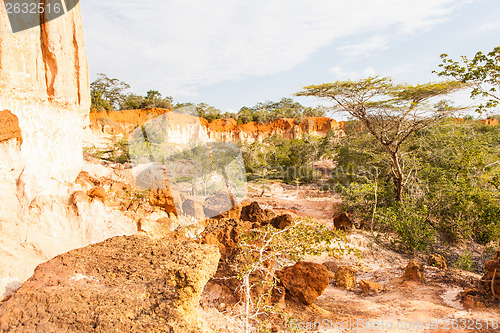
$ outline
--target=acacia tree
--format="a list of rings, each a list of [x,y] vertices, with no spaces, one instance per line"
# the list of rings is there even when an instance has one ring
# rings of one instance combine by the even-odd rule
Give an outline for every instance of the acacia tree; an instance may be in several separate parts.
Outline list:
[[[487,54],[482,53],[481,51],[477,52],[473,59],[469,59],[465,56],[460,57],[462,64],[449,58],[447,54],[441,54],[442,63],[438,66],[443,70],[439,72],[433,71],[440,76],[449,77],[472,87],[471,98],[482,97],[486,99],[486,103],[479,105],[477,111],[481,112],[486,109],[498,106],[500,99],[500,92],[497,90],[500,86],[500,45]]]
[[[402,155],[400,149],[403,143],[416,131],[426,128],[454,111],[446,102],[442,101],[436,104],[432,105],[430,100],[435,97],[445,95],[461,88],[461,83],[452,81],[414,85],[402,84],[394,84],[391,78],[385,77],[371,77],[357,81],[341,81],[304,87],[304,90],[295,95],[300,96],[311,96],[330,99],[335,102],[334,108],[338,111],[346,113],[360,122],[368,131],[384,148],[391,160],[391,173],[394,183],[395,197],[397,202],[402,202],[405,183],[405,177],[402,166]]]

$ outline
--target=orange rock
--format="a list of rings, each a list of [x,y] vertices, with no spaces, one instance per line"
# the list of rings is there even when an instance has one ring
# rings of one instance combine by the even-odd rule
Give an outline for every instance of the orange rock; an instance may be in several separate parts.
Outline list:
[[[413,281],[421,283],[425,283],[425,278],[424,271],[422,263],[415,259],[410,262],[405,269],[405,271],[402,277],[403,281]]]
[[[381,291],[383,287],[383,285],[377,282],[366,280],[362,279],[359,283],[360,288],[362,289],[363,293],[367,294],[370,293],[376,293]]]
[[[105,190],[102,186],[97,186],[88,191],[87,194],[90,197],[94,199],[100,199],[102,200],[106,198],[107,196],[107,194]]]
[[[319,296],[324,292],[329,283],[329,278],[327,269],[323,265],[310,262],[305,262],[301,261],[292,266],[286,267],[282,270],[275,273],[280,282],[285,288],[290,297],[297,300],[306,305],[310,305],[314,303]]]
[[[333,221],[335,229],[344,230],[352,229],[353,227],[353,223],[348,214],[346,213],[340,213],[333,218]]]
[[[12,139],[16,139],[19,145],[21,145],[23,141],[22,140],[22,135],[21,130],[19,126],[19,121],[16,115],[12,114],[9,110],[0,111],[0,142],[5,141]]]
[[[356,273],[351,267],[347,266],[342,266],[338,267],[335,273],[335,280],[337,284],[338,287],[341,288],[351,290],[356,288],[357,282],[356,277]]]
[[[492,126],[499,125],[499,120],[497,119],[483,119],[485,120],[480,120],[482,123],[487,125]]]
[[[326,117],[304,117],[300,123],[297,119],[289,118],[280,119],[267,123],[263,123],[251,122],[239,125],[236,119],[218,119],[208,122],[206,119],[187,115],[177,114],[173,111],[169,116],[169,121],[178,124],[186,124],[194,121],[198,122],[207,129],[208,138],[219,141],[230,142],[238,142],[242,141],[249,142],[260,141],[269,136],[276,135],[286,139],[296,139],[300,138],[305,134],[311,134],[323,136],[330,130],[337,130],[342,131],[340,124],[333,119]],[[133,110],[113,111],[91,112],[89,116],[92,130],[96,131],[105,132],[109,134],[123,134],[127,136],[137,127],[156,117],[171,112],[167,109],[146,109],[144,110]]]

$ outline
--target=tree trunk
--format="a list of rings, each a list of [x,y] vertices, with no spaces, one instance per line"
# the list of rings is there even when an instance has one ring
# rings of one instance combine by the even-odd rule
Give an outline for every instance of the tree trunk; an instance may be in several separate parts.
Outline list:
[[[398,202],[402,202],[403,200],[402,195],[403,191],[403,187],[404,175],[401,169],[400,161],[399,156],[397,153],[393,153],[392,155],[391,153],[392,162],[392,166],[391,170],[393,174],[394,179],[394,183],[396,195],[396,201]]]

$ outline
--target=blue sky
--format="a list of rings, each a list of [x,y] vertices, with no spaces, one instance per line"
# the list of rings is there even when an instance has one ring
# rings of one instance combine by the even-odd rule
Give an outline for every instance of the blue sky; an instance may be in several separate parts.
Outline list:
[[[291,97],[305,85],[323,83],[346,79],[357,79],[371,75],[391,76],[398,82],[419,83],[440,80],[432,71],[440,62],[439,54],[447,53],[455,59],[461,55],[472,56],[479,50],[487,52],[500,44],[500,0],[258,0],[250,1],[223,0],[213,1],[189,0],[182,1],[162,0],[109,0],[105,1],[87,0],[81,2],[82,6],[86,46],[92,80],[101,72],[131,84],[131,92],[142,94],[151,89],[159,90],[164,96],[173,96],[175,102],[205,102],[225,111],[236,111],[243,106],[252,106],[259,102]],[[313,98],[293,98],[306,105],[329,104]]]

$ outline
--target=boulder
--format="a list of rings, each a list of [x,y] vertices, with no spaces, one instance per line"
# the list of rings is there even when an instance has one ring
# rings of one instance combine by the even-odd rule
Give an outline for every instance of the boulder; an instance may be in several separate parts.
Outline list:
[[[271,210],[267,210],[262,209],[256,201],[255,201],[248,205],[243,207],[241,211],[241,218],[242,220],[256,223],[260,224],[275,217],[277,215]]]
[[[151,206],[156,206],[161,208],[167,213],[173,213],[177,215],[183,214],[180,206],[181,200],[179,196],[175,197],[173,192],[168,188],[162,189],[152,189],[149,194],[149,202]]]
[[[222,258],[231,258],[235,253],[235,247],[238,243],[241,232],[252,228],[252,224],[247,221],[232,219],[221,219],[219,220],[209,220],[214,223],[209,223],[201,234],[201,243],[204,244],[216,245],[219,249]]]
[[[333,218],[333,221],[335,229],[341,230],[345,230],[352,229],[353,227],[353,223],[348,214],[346,213],[340,213]]]
[[[224,212],[214,217],[216,219],[230,218],[235,219],[241,219],[241,213],[243,206],[243,205],[239,204],[241,205],[237,205],[231,209]]]
[[[419,261],[415,259],[414,258],[406,267],[404,273],[402,277],[403,281],[414,281],[420,283],[425,283],[425,277],[424,273],[423,264]]]
[[[277,229],[282,230],[293,225],[294,221],[293,217],[289,214],[283,214],[271,219],[268,223],[272,225],[273,227]]]
[[[500,300],[500,249],[493,259],[485,263],[485,269],[486,273],[483,276],[480,281],[480,285],[481,289],[489,295],[496,299]]]
[[[0,305],[0,331],[19,332],[207,332],[197,315],[200,295],[205,284],[215,274],[220,256],[216,247],[172,240],[153,240],[139,236],[117,237],[60,255],[49,261],[38,266],[33,276],[15,293]]]
[[[337,271],[338,267],[338,266],[337,262],[333,261],[326,261],[328,262],[324,262],[323,264],[327,269],[330,273],[331,272],[335,273]]]
[[[172,237],[174,232],[171,231],[172,221],[170,218],[161,218],[155,221],[147,218],[141,218],[138,223],[138,232],[142,232],[151,238],[155,239],[159,238]]]
[[[359,283],[359,285],[363,293],[368,294],[380,292],[383,289],[383,285],[377,282],[362,279]]]
[[[431,266],[443,269],[448,269],[447,261],[445,257],[441,255],[437,254],[431,254],[428,259],[428,265]]]
[[[279,284],[283,286],[286,290],[287,296],[306,305],[310,305],[314,303],[319,296],[324,292],[329,283],[329,276],[328,271],[324,265],[308,262],[301,261],[293,265],[276,272],[276,276],[279,280]]]
[[[339,288],[351,290],[356,288],[357,284],[356,275],[356,271],[350,267],[348,266],[341,266],[339,267],[338,267],[335,273],[335,279],[336,283]]]

